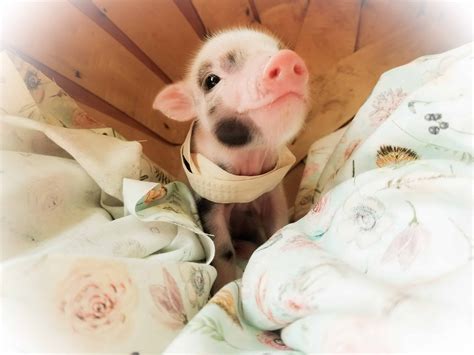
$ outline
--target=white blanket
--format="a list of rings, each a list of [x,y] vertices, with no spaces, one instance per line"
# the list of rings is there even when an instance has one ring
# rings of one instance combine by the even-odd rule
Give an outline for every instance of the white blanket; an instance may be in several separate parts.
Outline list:
[[[24,116],[2,115],[0,120],[1,166],[0,180],[1,206],[1,283],[0,302],[1,308],[0,353],[37,352],[44,353],[161,352],[207,301],[216,272],[209,264],[214,254],[213,242],[201,230],[193,198],[186,186],[178,182],[167,183],[161,171],[141,154],[141,144],[114,138],[119,135],[112,129],[104,128],[84,113],[66,93],[33,67],[4,51],[0,56],[2,100],[0,104],[0,112]]]

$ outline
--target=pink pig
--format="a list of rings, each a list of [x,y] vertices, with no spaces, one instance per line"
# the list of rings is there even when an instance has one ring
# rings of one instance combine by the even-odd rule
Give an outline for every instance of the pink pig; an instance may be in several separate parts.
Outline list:
[[[192,136],[192,152],[201,154],[231,174],[250,176],[264,174],[275,167],[281,149],[293,139],[302,128],[309,109],[308,71],[302,59],[294,52],[283,47],[280,41],[270,35],[250,29],[236,29],[219,33],[207,40],[195,57],[184,80],[167,86],[156,97],[153,107],[174,120],[184,121],[196,118]],[[213,292],[237,277],[236,254],[232,240],[242,239],[260,244],[279,229],[288,223],[287,206],[281,182],[275,189],[262,195],[251,203],[234,203],[222,204],[199,198],[198,207],[205,231],[215,236],[216,256],[213,263],[218,272]]]

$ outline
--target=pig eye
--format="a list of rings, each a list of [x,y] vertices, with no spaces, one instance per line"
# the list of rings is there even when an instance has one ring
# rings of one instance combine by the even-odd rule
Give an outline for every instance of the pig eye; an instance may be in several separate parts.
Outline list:
[[[213,74],[211,74],[207,76],[204,82],[204,87],[206,91],[209,91],[215,86],[219,83],[220,79],[217,75]]]

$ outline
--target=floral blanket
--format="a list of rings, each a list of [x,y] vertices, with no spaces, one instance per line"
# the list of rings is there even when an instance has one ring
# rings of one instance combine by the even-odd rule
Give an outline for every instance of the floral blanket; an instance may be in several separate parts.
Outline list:
[[[124,141],[117,132],[100,124],[83,112],[67,94],[40,72],[11,53],[0,52],[0,81],[1,103],[0,132],[1,160],[0,177],[1,211],[0,226],[1,234],[0,353],[55,353],[105,352],[128,353],[145,352],[160,353],[207,301],[216,272],[209,264],[215,254],[212,240],[202,232],[193,197],[185,184],[170,181],[166,174],[141,154],[140,143]]]
[[[296,209],[303,218],[283,228],[253,254],[241,280],[224,287],[189,323],[167,349],[167,353],[268,353],[270,346],[274,351],[316,353],[456,352],[465,351],[472,353],[472,251],[473,179],[472,44],[442,54],[426,56],[384,74],[350,125],[314,144],[309,155]]]

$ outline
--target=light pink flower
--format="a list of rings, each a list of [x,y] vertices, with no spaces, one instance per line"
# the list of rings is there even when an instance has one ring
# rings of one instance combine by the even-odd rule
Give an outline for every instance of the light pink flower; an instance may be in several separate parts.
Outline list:
[[[416,258],[420,251],[424,249],[429,239],[429,232],[424,227],[420,225],[417,219],[416,212],[412,204],[408,202],[413,209],[414,214],[412,219],[407,228],[395,237],[385,252],[382,258],[382,263],[388,263],[397,260],[402,269],[408,269]]]
[[[271,347],[275,349],[282,350],[291,350],[291,348],[287,347],[283,342],[280,336],[277,334],[273,332],[269,331],[263,331],[257,335],[257,339],[262,343]]]
[[[187,324],[188,320],[184,307],[181,295],[177,283],[169,272],[164,267],[163,269],[164,285],[150,285],[149,290],[155,305],[159,309],[165,311],[172,320],[168,324],[173,328],[179,328]]]
[[[406,98],[408,94],[404,92],[401,88],[394,90],[390,89],[381,93],[377,96],[371,106],[375,109],[369,115],[371,119],[373,124],[378,126],[383,122],[398,108],[402,101]]]
[[[113,337],[117,337],[129,328],[131,315],[136,305],[137,297],[137,291],[128,274],[127,269],[123,264],[117,262],[83,259],[75,264],[64,281],[60,283],[58,292],[59,298],[59,309],[75,332],[85,335],[97,335]]]

